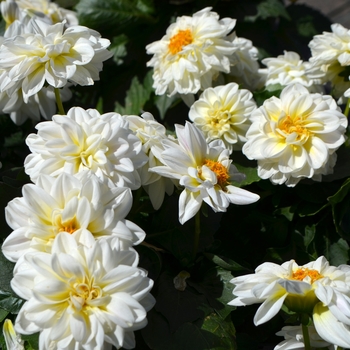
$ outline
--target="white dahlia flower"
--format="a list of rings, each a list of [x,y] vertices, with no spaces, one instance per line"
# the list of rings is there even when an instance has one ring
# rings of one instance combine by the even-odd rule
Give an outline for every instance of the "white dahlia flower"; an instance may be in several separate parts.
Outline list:
[[[232,39],[227,36],[235,26],[236,20],[228,18],[219,19],[219,15],[215,12],[211,12],[211,7],[207,7],[200,11],[195,13],[192,17],[186,16],[178,17],[175,23],[171,24],[167,30],[165,36],[160,40],[152,43],[146,46],[147,53],[154,55],[147,65],[154,68],[154,72],[153,76],[154,82],[153,86],[156,90],[156,95],[162,95],[167,93],[171,96],[177,93],[182,94],[193,94],[211,86],[213,81],[220,72],[230,73],[230,56],[234,53],[236,49],[232,43]]]
[[[245,89],[240,89],[237,83],[231,83],[224,86],[218,86],[214,88],[209,88],[204,91],[199,98],[191,107],[189,113],[189,119],[204,133],[207,143],[217,139],[221,139],[229,150],[240,150],[243,144],[247,141],[246,136],[246,132],[251,124],[250,117],[251,113],[257,108],[251,92]]]
[[[265,74],[259,67],[258,58],[259,53],[257,48],[253,46],[253,42],[245,38],[239,37],[236,36],[232,42],[236,49],[236,50],[230,59],[233,64],[229,74],[229,78],[243,87],[248,89],[252,91],[263,87],[266,79]]]
[[[49,0],[5,0],[0,3],[0,8],[3,19],[4,18],[7,27],[12,24],[16,20],[22,21],[25,16],[37,16],[51,24],[57,23],[66,20],[68,25],[78,25],[78,19],[75,12],[70,10],[65,9],[57,5],[56,3]]]
[[[244,174],[238,172],[237,168],[231,163],[229,150],[225,148],[223,142],[219,140],[214,141],[208,145],[202,132],[193,124],[186,122],[186,126],[175,125],[178,143],[168,140],[163,141],[165,149],[161,155],[164,166],[155,167],[149,170],[155,172],[163,176],[179,180],[179,184],[184,188],[179,199],[179,220],[181,224],[185,223],[199,211],[203,201],[209,205],[216,212],[225,212],[230,203],[241,205],[251,204],[258,200],[259,196],[248,191],[231,185],[231,181],[240,181],[244,179]]]
[[[163,164],[161,161],[161,153],[164,149],[162,144],[162,140],[167,139],[166,128],[155,120],[151,113],[146,112],[142,114],[142,118],[138,116],[126,116],[129,123],[129,127],[141,141],[143,150],[148,157],[148,162],[142,167],[138,171],[140,175],[142,186],[148,194],[155,210],[159,209],[163,202],[165,194],[172,195],[174,188],[174,180],[159,175],[159,174],[149,171],[149,169]]]
[[[309,61],[313,63],[319,60],[326,63],[331,63],[337,60],[342,66],[346,66],[350,65],[350,54],[349,50],[350,46],[350,30],[345,28],[340,24],[335,23],[331,25],[332,32],[324,32],[321,34],[314,36],[312,40],[310,41],[309,46],[311,50],[312,56]]]
[[[284,51],[284,54],[276,57],[266,58],[261,61],[266,67],[266,79],[265,86],[276,84],[279,84],[283,86],[286,86],[290,84],[299,83],[304,86],[309,88],[314,85],[321,83],[321,79],[316,80],[317,73],[308,61],[301,61],[299,54],[291,51]],[[325,74],[320,71],[318,75],[320,79]]]
[[[66,232],[62,232],[57,237],[52,248],[52,253],[29,253],[21,257],[14,269],[14,277],[11,282],[12,289],[22,298],[26,300],[17,317],[14,330],[22,334],[31,334],[39,332],[39,350],[56,349],[64,350],[87,349],[112,349],[112,345],[118,348],[130,349],[135,347],[134,331],[143,328],[147,323],[147,311],[153,307],[155,300],[149,292],[154,282],[148,278],[146,272],[138,267],[138,255],[133,249],[127,250],[120,250],[111,247],[109,243],[103,239],[95,242],[92,247],[79,246],[74,238]]]
[[[41,116],[47,120],[51,120],[52,117],[57,111],[56,99],[54,89],[50,86],[44,86],[38,93],[28,98],[26,103],[23,99],[22,89],[20,89],[9,95],[7,91],[0,93],[0,110],[2,113],[9,114],[11,119],[15,124],[20,125],[24,123],[29,118],[39,123]],[[72,94],[68,87],[66,86],[59,90],[62,103],[63,102],[67,101],[71,98]]]
[[[301,266],[297,265],[293,259],[280,265],[272,263],[264,263],[257,267],[254,274],[245,275],[233,278],[231,281],[235,286],[232,293],[236,296],[228,305],[241,306],[262,303],[255,315],[254,320],[255,325],[259,325],[268,321],[278,313],[284,303],[290,311],[312,315],[314,325],[318,334],[327,342],[346,348],[350,347],[350,265],[330,266],[327,260],[322,255],[317,260]]]
[[[280,343],[276,346],[275,346],[274,350],[305,350],[304,343],[304,339],[302,329],[302,325],[298,326],[287,326],[283,327],[281,331],[277,332],[275,335],[282,336],[286,339]],[[319,349],[319,348],[332,350],[336,350],[336,347],[322,339],[318,333],[313,325],[309,325],[307,328],[310,340],[311,350]]]
[[[284,88],[279,98],[273,97],[265,101],[263,105],[254,111],[251,116],[252,124],[246,135],[248,140],[244,145],[242,151],[250,159],[256,159],[258,163],[258,175],[264,179],[270,179],[272,183],[277,184],[285,183],[289,186],[294,186],[303,178],[312,178],[316,180],[321,180],[321,175],[326,175],[332,173],[336,158],[335,152],[345,141],[344,135],[347,125],[347,118],[343,115],[332,97],[315,93],[310,93],[306,88],[299,84],[293,84]]]
[[[137,170],[147,162],[147,158],[142,149],[142,143],[132,132],[126,119],[117,113],[111,112],[100,115],[98,111],[94,109],[85,110],[79,107],[73,107],[68,112],[66,116],[54,115],[52,121],[42,122],[36,125],[37,134],[31,134],[27,137],[26,142],[31,152],[25,160],[24,164],[26,173],[30,176],[34,183],[40,174],[45,174],[56,176],[63,172],[74,174],[84,171],[90,171],[96,174],[101,180],[108,180],[111,186],[129,187],[133,190],[139,188],[141,184],[140,177]]]
[[[5,39],[0,48],[0,68],[3,72],[0,79],[0,92],[22,89],[23,97],[25,102],[42,89],[45,83],[55,88],[61,88],[69,82],[80,85],[93,85],[95,80],[99,80],[99,73],[102,69],[102,62],[111,57],[112,53],[107,50],[110,40],[101,38],[99,33],[83,26],[74,26],[64,29],[64,22],[51,25],[46,23],[34,17],[27,23],[21,24],[17,21],[12,24],[20,34]]]
[[[332,32],[322,32],[324,33],[313,37],[309,44],[311,51],[311,57],[309,60],[315,68],[316,68],[324,72],[324,82],[331,82],[332,88],[332,94],[336,98],[340,98],[339,103],[343,103],[343,95],[350,88],[349,75],[346,71],[346,66],[350,66],[350,30],[345,28],[340,24],[331,24]]]
[[[110,188],[99,180],[95,175],[85,176],[78,178],[64,173],[55,178],[45,175],[39,177],[36,184],[27,184],[22,187],[23,197],[18,197],[10,201],[5,209],[6,222],[14,230],[5,240],[2,246],[2,251],[8,260],[15,262],[23,255],[32,251],[50,252],[54,241],[60,232],[69,232],[78,243],[89,244],[92,235],[96,240],[105,237],[118,237],[122,245],[125,249],[133,245],[139,244],[145,238],[145,232],[135,224],[125,218],[132,207],[132,195],[130,189],[117,187]]]

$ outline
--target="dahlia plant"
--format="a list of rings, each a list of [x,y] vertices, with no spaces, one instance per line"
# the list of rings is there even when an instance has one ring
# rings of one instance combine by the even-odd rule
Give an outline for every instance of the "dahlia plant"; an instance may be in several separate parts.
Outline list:
[[[333,23],[314,9],[295,1],[272,0],[214,1],[201,4],[197,1],[129,0],[100,1],[96,0],[3,0],[0,5],[0,201],[2,205],[0,271],[0,348],[12,350],[186,349],[271,350],[350,350],[350,152],[348,115],[350,108],[350,22]]]

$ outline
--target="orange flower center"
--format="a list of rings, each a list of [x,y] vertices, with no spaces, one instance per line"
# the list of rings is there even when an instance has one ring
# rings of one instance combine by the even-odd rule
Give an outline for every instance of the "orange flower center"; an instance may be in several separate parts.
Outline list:
[[[205,159],[203,165],[207,166],[208,168],[216,174],[217,178],[217,182],[220,186],[223,190],[228,183],[229,175],[229,174],[226,167],[222,164],[219,162],[208,159]]]
[[[73,234],[78,228],[79,230],[79,225],[77,221],[75,215],[74,218],[71,220],[63,223],[61,222],[59,223],[59,227],[58,232],[66,232],[70,234]]]
[[[293,272],[291,279],[296,280],[303,281],[307,276],[310,277],[311,281],[311,285],[312,284],[317,280],[324,277],[316,270],[305,268],[300,268]]]
[[[176,54],[182,50],[184,46],[185,46],[192,43],[193,39],[192,33],[190,29],[186,29],[188,30],[179,30],[179,32],[175,35],[170,38],[170,42],[168,46],[170,51],[172,54]]]
[[[304,127],[303,119],[300,117],[293,118],[287,115],[279,125],[279,129],[283,131],[287,134],[297,133],[298,135],[298,139],[301,139],[302,137],[306,137],[310,134],[309,133],[308,129]]]

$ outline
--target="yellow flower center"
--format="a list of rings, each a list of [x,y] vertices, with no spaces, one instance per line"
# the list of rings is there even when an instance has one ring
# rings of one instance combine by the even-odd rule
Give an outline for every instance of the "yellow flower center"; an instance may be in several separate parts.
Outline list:
[[[230,120],[232,116],[230,112],[225,109],[221,109],[217,110],[213,109],[208,111],[208,115],[207,119],[208,123],[208,127],[210,130],[215,132],[219,137],[225,132],[229,131],[230,127]]]
[[[62,218],[59,214],[56,218],[56,225],[58,233],[61,232],[66,232],[70,234],[72,234],[77,230],[81,227],[80,226],[75,216],[70,220],[65,221],[67,222],[62,222]]]
[[[317,280],[324,277],[316,270],[310,269],[302,267],[293,272],[291,278],[292,280],[296,280],[303,281],[307,276],[310,277],[311,281],[311,285],[312,284]]]
[[[297,133],[297,140],[299,140],[303,138],[307,138],[309,135],[309,131],[304,125],[304,121],[301,117],[297,117],[293,118],[291,116],[287,116],[280,122],[279,127],[279,129],[285,133],[289,135],[293,133]]]
[[[208,159],[205,159],[203,165],[207,166],[208,168],[216,174],[217,178],[217,182],[219,186],[223,189],[225,189],[226,185],[228,184],[229,174],[226,167],[222,164],[219,162]]]
[[[94,299],[98,298],[102,296],[102,292],[100,287],[95,285],[93,279],[89,281],[84,278],[84,281],[81,283],[77,282],[72,285],[72,290],[70,294],[70,301],[74,308],[79,311],[90,301]]]
[[[170,42],[168,46],[170,51],[173,55],[176,54],[182,50],[184,46],[185,46],[192,43],[193,42],[193,38],[192,33],[190,29],[186,29],[188,30],[179,30],[179,32],[175,35],[170,38]]]
[[[315,290],[312,286],[311,289],[307,290],[304,294],[298,294],[288,293],[284,303],[290,311],[301,313],[312,313],[313,308],[319,301],[315,294]],[[305,282],[312,284],[316,281],[324,277],[319,271],[303,267],[301,267],[292,272],[291,277],[288,277],[289,280],[302,281],[306,280]]]

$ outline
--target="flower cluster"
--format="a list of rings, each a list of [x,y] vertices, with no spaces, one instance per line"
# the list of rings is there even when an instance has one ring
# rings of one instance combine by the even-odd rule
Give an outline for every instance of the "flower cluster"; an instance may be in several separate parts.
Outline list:
[[[267,322],[279,312],[283,305],[295,313],[311,315],[316,330],[320,338],[331,344],[346,348],[350,347],[350,265],[340,265],[339,267],[331,266],[322,255],[316,261],[300,266],[293,259],[281,265],[271,263],[264,263],[257,267],[254,274],[245,275],[233,278],[231,281],[235,286],[232,293],[237,297],[228,304],[236,306],[241,306],[262,303],[254,317],[254,323],[258,325]]]
[[[28,135],[27,142],[32,152],[25,161],[25,169],[34,183],[24,185],[22,190],[23,196],[10,201],[5,210],[7,223],[13,230],[2,245],[2,251],[6,258],[16,263],[11,284],[13,290],[26,301],[16,319],[15,330],[22,334],[40,333],[39,340],[40,349],[109,348],[113,345],[119,348],[133,348],[135,344],[133,331],[144,327],[147,323],[146,314],[156,301],[149,293],[153,283],[144,270],[138,267],[138,254],[132,247],[144,241],[145,233],[138,225],[126,219],[132,205],[131,189],[138,188],[141,184],[137,169],[147,162],[147,155],[143,152],[141,140],[129,130],[127,118],[115,113],[100,114],[95,110],[85,110],[73,107],[66,116],[54,115],[52,120],[37,124],[38,134]]]
[[[114,55],[108,49],[112,40],[115,59],[123,49],[124,34],[109,40],[92,29],[79,25],[76,15],[47,0],[5,0],[0,6],[6,29],[0,40],[0,111],[9,115],[15,124],[22,125],[29,117],[35,124],[25,135],[29,152],[21,160],[29,183],[22,185],[22,195],[7,202],[5,218],[11,233],[3,240],[2,253],[14,266],[9,288],[25,301],[14,319],[5,321],[3,328],[4,340],[10,349],[25,349],[25,336],[39,333],[39,350],[135,348],[134,332],[147,326],[147,313],[155,304],[155,299],[150,293],[154,283],[143,266],[138,253],[145,247],[172,254],[174,236],[164,238],[168,231],[152,232],[145,243],[146,233],[164,212],[157,216],[168,196],[178,196],[178,222],[174,231],[192,229],[191,224],[181,226],[194,218],[194,239],[192,256],[175,263],[171,270],[183,265],[199,273],[198,257],[201,217],[207,215],[203,207],[207,205],[216,213],[225,213],[231,205],[250,205],[267,195],[273,185],[259,180],[269,180],[273,184],[294,187],[303,179],[320,180],[335,171],[337,151],[347,140],[349,104],[343,114],[340,105],[350,93],[348,74],[350,31],[338,24],[332,26],[333,32],[315,36],[309,44],[312,57],[306,62],[295,52],[285,50],[283,55],[263,59],[251,40],[237,36],[234,30],[236,19],[222,18],[208,6],[190,16],[177,16],[161,39],[146,46],[146,52],[153,57],[144,65],[153,69],[153,85],[146,81],[141,89],[134,79],[132,85],[142,96],[140,105],[125,106],[124,112],[105,112],[103,97],[96,108],[71,107],[66,114],[62,102],[80,100],[75,85],[90,86],[100,79],[103,63]],[[266,323],[283,310],[293,316],[294,324],[283,328],[277,335],[285,337],[274,350],[329,348],[350,348],[350,265],[331,266],[324,256],[300,267],[293,259],[281,265],[265,262],[251,274],[234,277],[231,281],[235,298],[227,304],[235,307],[261,303],[254,317],[255,326]],[[167,109],[182,102],[189,120],[169,131],[167,120],[162,124],[151,113],[143,111],[154,101],[162,119]],[[194,283],[188,271],[181,271],[172,281],[176,292],[186,292],[187,284],[209,300],[213,296]],[[220,258],[215,246],[210,246],[205,253],[208,263],[235,270],[238,264]],[[210,305],[213,315],[227,320],[229,306],[220,314]],[[348,194],[348,182],[343,192],[335,196],[339,201]],[[173,257],[160,257],[160,264],[173,262]],[[129,107],[138,108],[139,115],[129,115]],[[164,318],[156,309],[151,321]],[[330,82],[333,88],[329,96],[324,85]],[[267,230],[261,218],[261,232]],[[159,294],[163,286],[156,286],[155,292]],[[286,208],[294,215],[294,206]],[[163,247],[153,246],[153,239]],[[344,230],[341,222],[336,229]],[[306,245],[305,253],[312,256]]]

